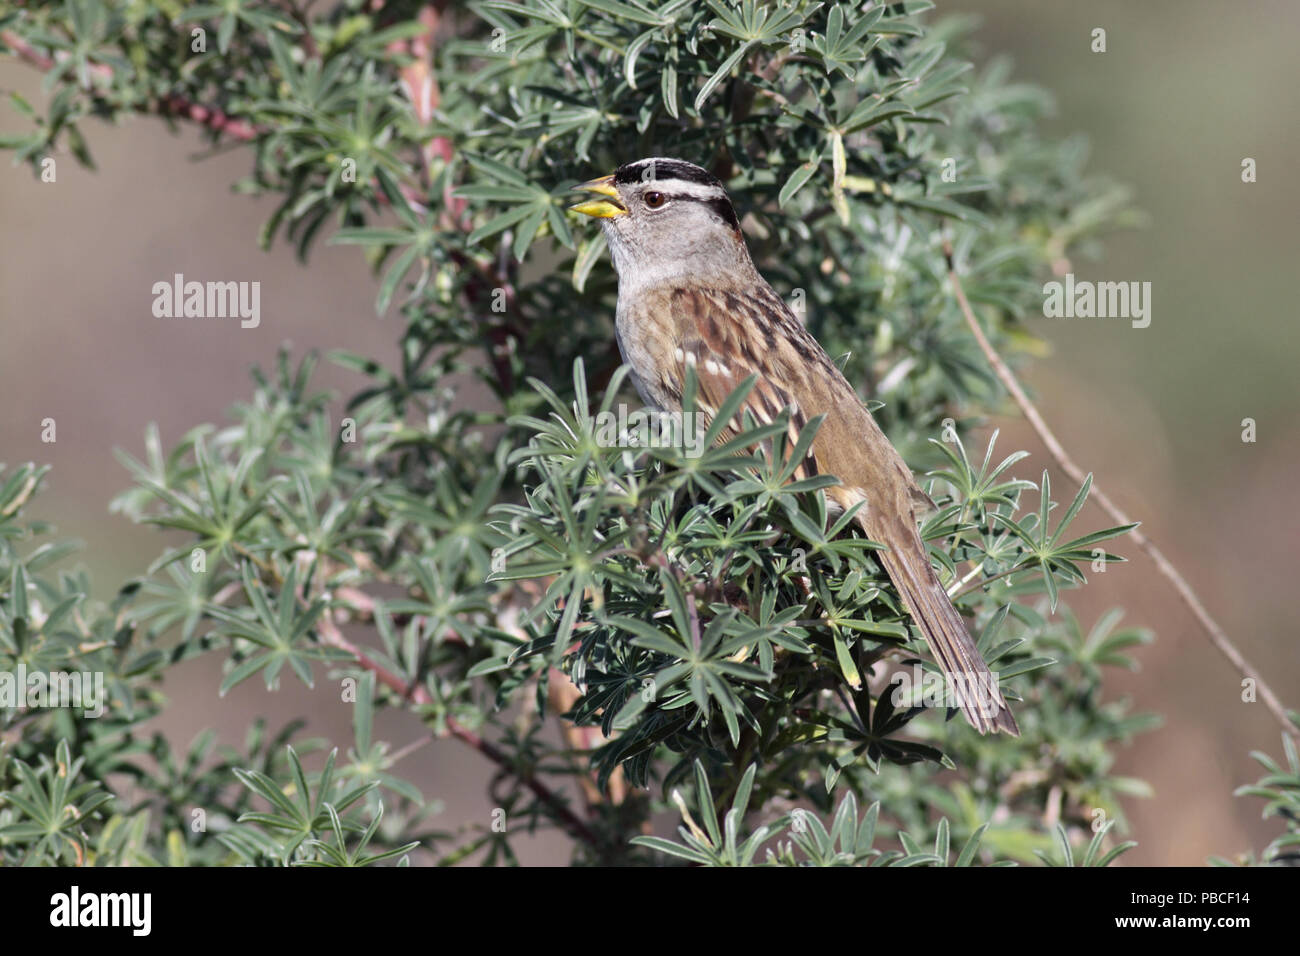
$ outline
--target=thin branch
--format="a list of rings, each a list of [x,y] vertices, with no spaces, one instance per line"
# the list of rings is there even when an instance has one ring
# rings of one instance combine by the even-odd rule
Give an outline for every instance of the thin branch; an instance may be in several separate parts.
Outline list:
[[[1033,570],[1022,565],[1010,569],[980,580],[954,593],[950,591],[949,596],[951,600],[955,601],[968,594],[977,592],[989,584],[1022,572]],[[973,570],[972,574],[976,573],[983,568],[982,563]],[[956,583],[962,585],[971,575]]]
[[[526,774],[515,768],[509,756],[498,748],[458,722],[453,717],[446,717],[446,725],[450,734],[475,749],[489,759],[520,779],[542,802],[546,804],[571,834],[594,848],[601,845],[597,835],[559,796],[534,775]]]
[[[242,144],[250,142],[269,131],[242,119],[234,117],[217,107],[202,105],[176,93],[165,94],[154,100],[116,106],[106,103],[102,95],[90,90],[90,95],[99,103],[110,109],[118,108],[140,114],[187,120]],[[60,55],[52,58],[43,54],[11,31],[0,31],[0,42],[21,60],[46,73],[67,56],[60,51]],[[425,215],[428,210],[423,198],[414,187],[406,183],[400,183],[399,188],[409,207],[419,215]],[[102,78],[111,80],[113,72],[109,67],[94,65],[91,70]],[[387,203],[387,198],[379,192],[375,199],[381,204]]]
[[[243,142],[252,141],[261,132],[248,122],[231,116],[218,108],[198,104],[178,94],[165,94],[153,102],[128,107],[138,113],[152,113],[189,120],[201,126]],[[18,58],[42,72],[48,72],[67,56],[46,56],[13,31],[0,31],[0,42]],[[91,67],[97,75],[107,79],[113,77],[111,68],[101,65]],[[93,98],[100,101],[102,96],[90,91]]]
[[[1130,532],[1133,540],[1153,561],[1157,569],[1171,584],[1182,601],[1199,623],[1211,642],[1240,673],[1255,683],[1260,698],[1287,734],[1300,740],[1300,731],[1289,718],[1285,707],[1257,670],[1242,654],[1207,610],[1190,585],[1147,535],[1138,528]],[[1085,473],[1070,457],[1029,398],[1010,369],[992,346],[971,309],[954,264],[951,242],[945,240],[943,247],[948,274],[958,303],[967,324],[995,374],[1016,403],[1060,469],[1078,485],[1085,480]],[[1134,522],[1093,482],[1089,496],[1116,524],[1130,524]]]
[[[465,743],[517,778],[542,802],[548,806],[557,819],[571,835],[594,847],[598,847],[600,842],[596,834],[568,805],[563,798],[532,773],[519,769],[506,753],[449,715],[444,718],[447,734]],[[428,705],[435,702],[423,684],[411,687],[399,676],[381,665],[343,635],[328,611],[319,620],[319,629],[323,641],[350,654],[360,667],[375,674],[378,681],[399,695],[406,696],[418,705]]]
[[[25,40],[12,31],[0,31],[0,43],[2,43],[20,59],[44,73],[55,67],[55,60],[51,57],[42,54]]]
[[[257,138],[261,131],[246,121],[232,117],[218,108],[201,105],[175,94],[166,94],[159,99],[157,109],[158,115],[183,118],[203,127],[228,136],[242,142],[248,142]]]

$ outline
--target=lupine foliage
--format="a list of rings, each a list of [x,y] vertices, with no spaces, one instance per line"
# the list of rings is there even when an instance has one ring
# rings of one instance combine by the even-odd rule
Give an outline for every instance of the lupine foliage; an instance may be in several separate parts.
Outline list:
[[[359,245],[375,268],[377,312],[400,312],[401,361],[330,355],[362,379],[340,424],[311,381],[316,358],[281,355],[222,427],[199,426],[168,450],[150,429],[142,453],[121,455],[135,482],[113,506],[170,533],[166,550],[107,603],[93,601],[67,544],[24,515],[45,473],[31,464],[0,471],[0,667],[103,672],[107,712],[9,707],[0,712],[0,861],[13,862],[359,865],[394,859],[513,861],[516,833],[555,826],[575,837],[574,861],[816,864],[1109,862],[1120,850],[1106,836],[1142,783],[1113,775],[1114,749],[1153,722],[1103,694],[1104,675],[1149,635],[1117,628],[1119,611],[1083,629],[1060,598],[1118,557],[1101,546],[1127,529],[1075,530],[1088,487],[1054,502],[1046,473],[1022,473],[1024,455],[961,439],[1000,398],[946,285],[944,239],[997,346],[1022,360],[1035,344],[1017,317],[1040,307],[1043,276],[1132,218],[1125,191],[1086,174],[1083,143],[1039,136],[1047,94],[1011,80],[1006,62],[967,63],[968,23],[929,12],[933,4],[646,0],[483,0],[464,8],[444,3],[70,0],[19,3],[0,18],[0,45],[46,71],[44,110],[19,98],[0,143],[35,168],[68,152],[88,165],[94,121],[147,113],[200,124],[212,142],[247,142],[252,168],[237,190],[276,198],[262,243],[291,242],[305,263],[317,241]],[[565,213],[572,184],[644,155],[678,155],[709,167],[729,184],[757,262],[862,392],[884,402],[876,414],[938,502],[923,531],[1018,713],[1023,737],[982,739],[949,713],[892,695],[891,669],[933,666],[850,516],[829,516],[821,478],[791,484],[787,441],[770,426],[703,449],[609,447],[593,416],[631,399],[612,339],[614,281],[599,233]],[[249,680],[339,687],[353,704],[355,740],[339,747],[255,720],[238,748],[204,735],[180,751],[156,729],[174,705],[161,688],[168,667],[202,654],[223,662],[217,693]],[[436,738],[467,741],[497,762],[493,817],[451,833],[429,828],[437,804],[398,774],[414,757],[373,736],[379,708],[411,710]],[[682,844],[638,835],[663,810],[683,817]],[[554,735],[557,687],[565,722],[586,737]],[[491,402],[465,399],[471,377],[488,385]]]

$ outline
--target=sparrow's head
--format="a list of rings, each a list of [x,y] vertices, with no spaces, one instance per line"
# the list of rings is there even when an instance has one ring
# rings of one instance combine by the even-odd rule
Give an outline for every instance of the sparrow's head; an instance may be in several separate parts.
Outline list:
[[[571,207],[576,211],[600,219],[622,284],[652,283],[684,276],[747,276],[753,268],[740,229],[738,219],[721,181],[702,168],[679,159],[648,158],[620,166],[613,174],[574,187],[599,197]]]

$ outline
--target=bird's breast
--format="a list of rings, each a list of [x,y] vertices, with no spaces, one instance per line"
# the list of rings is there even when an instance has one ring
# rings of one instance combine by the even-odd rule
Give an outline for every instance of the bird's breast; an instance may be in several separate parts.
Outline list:
[[[657,411],[680,411],[680,394],[667,377],[672,367],[670,363],[672,352],[677,346],[677,331],[671,315],[661,310],[643,308],[628,304],[620,293],[616,314],[615,330],[618,347],[623,360],[631,369],[631,379],[639,396],[648,407]]]

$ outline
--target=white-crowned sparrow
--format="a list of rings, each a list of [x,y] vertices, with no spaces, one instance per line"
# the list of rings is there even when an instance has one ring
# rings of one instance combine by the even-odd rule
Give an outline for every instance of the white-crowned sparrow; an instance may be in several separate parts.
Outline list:
[[[789,406],[794,434],[816,415],[826,414],[801,474],[824,473],[838,476],[840,484],[826,488],[829,500],[842,509],[866,500],[856,517],[869,538],[888,547],[876,554],[926,639],[968,721],[981,732],[1001,730],[1018,735],[1018,727],[991,674],[930,563],[916,524],[917,507],[928,502],[909,470],[842,373],[753,265],[735,212],[721,181],[695,164],[668,158],[649,158],[621,166],[615,173],[576,187],[599,196],[572,208],[601,220],[619,279],[616,324],[618,344],[640,397],[655,410],[680,411],[687,364],[694,364],[698,383],[698,403],[706,414],[716,410],[734,389],[752,375],[758,376],[745,404],[758,422],[769,422]]]

